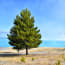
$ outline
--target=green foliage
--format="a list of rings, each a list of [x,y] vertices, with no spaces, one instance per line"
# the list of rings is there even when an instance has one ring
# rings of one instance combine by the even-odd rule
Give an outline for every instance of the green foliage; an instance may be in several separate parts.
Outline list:
[[[63,53],[62,57],[65,62],[65,57]]]
[[[21,58],[21,62],[26,62],[26,60],[24,56]]]
[[[42,41],[41,40],[41,36],[40,31],[37,26],[36,28],[34,25],[34,21],[35,22],[33,15],[32,17],[30,12],[27,8],[23,10],[22,10],[19,17],[19,15],[17,15],[15,20],[14,21],[14,25],[11,29],[10,32],[11,33],[7,35],[9,40],[9,44],[13,46],[15,49],[19,50],[25,48],[27,48],[28,51],[28,48],[38,47]]]
[[[32,57],[32,61],[34,61],[36,59]]]
[[[60,60],[58,60],[58,62],[54,65],[62,65]]]
[[[62,54],[62,58],[64,58],[64,54]]]
[[[65,62],[65,57],[63,58],[64,60]]]

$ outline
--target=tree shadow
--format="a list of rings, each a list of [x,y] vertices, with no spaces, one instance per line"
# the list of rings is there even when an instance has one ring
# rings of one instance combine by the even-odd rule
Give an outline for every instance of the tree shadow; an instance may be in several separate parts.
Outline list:
[[[65,48],[63,49],[56,49],[56,51],[64,51],[65,49]]]
[[[2,53],[0,53],[0,57],[12,57],[24,55],[25,54],[18,53],[20,54],[16,53],[6,52]]]

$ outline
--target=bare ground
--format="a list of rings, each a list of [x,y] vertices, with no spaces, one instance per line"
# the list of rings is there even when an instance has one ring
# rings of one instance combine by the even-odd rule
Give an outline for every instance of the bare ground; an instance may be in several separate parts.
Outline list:
[[[17,53],[15,50],[10,49],[2,51],[0,51],[0,65],[55,65],[56,64],[58,60],[60,60],[62,65],[65,65],[65,49],[63,48],[45,48],[41,47],[43,48],[38,48],[30,49],[29,51],[29,55],[26,56],[25,54],[25,50],[21,50],[20,53],[19,57]],[[22,55],[25,59],[25,62],[21,61]],[[31,59],[34,58],[34,60]]]

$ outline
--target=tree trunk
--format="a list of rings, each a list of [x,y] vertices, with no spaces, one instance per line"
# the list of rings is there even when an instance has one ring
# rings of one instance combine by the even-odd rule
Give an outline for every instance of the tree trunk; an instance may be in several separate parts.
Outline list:
[[[19,54],[19,49],[17,50],[18,52],[18,56]]]
[[[28,55],[28,48],[26,46],[26,55]]]

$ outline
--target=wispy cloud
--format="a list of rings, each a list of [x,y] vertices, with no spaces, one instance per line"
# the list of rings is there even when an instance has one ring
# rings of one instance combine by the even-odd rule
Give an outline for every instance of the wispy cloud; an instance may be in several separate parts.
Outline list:
[[[0,31],[0,39],[7,39],[7,35],[9,32],[4,31]]]

